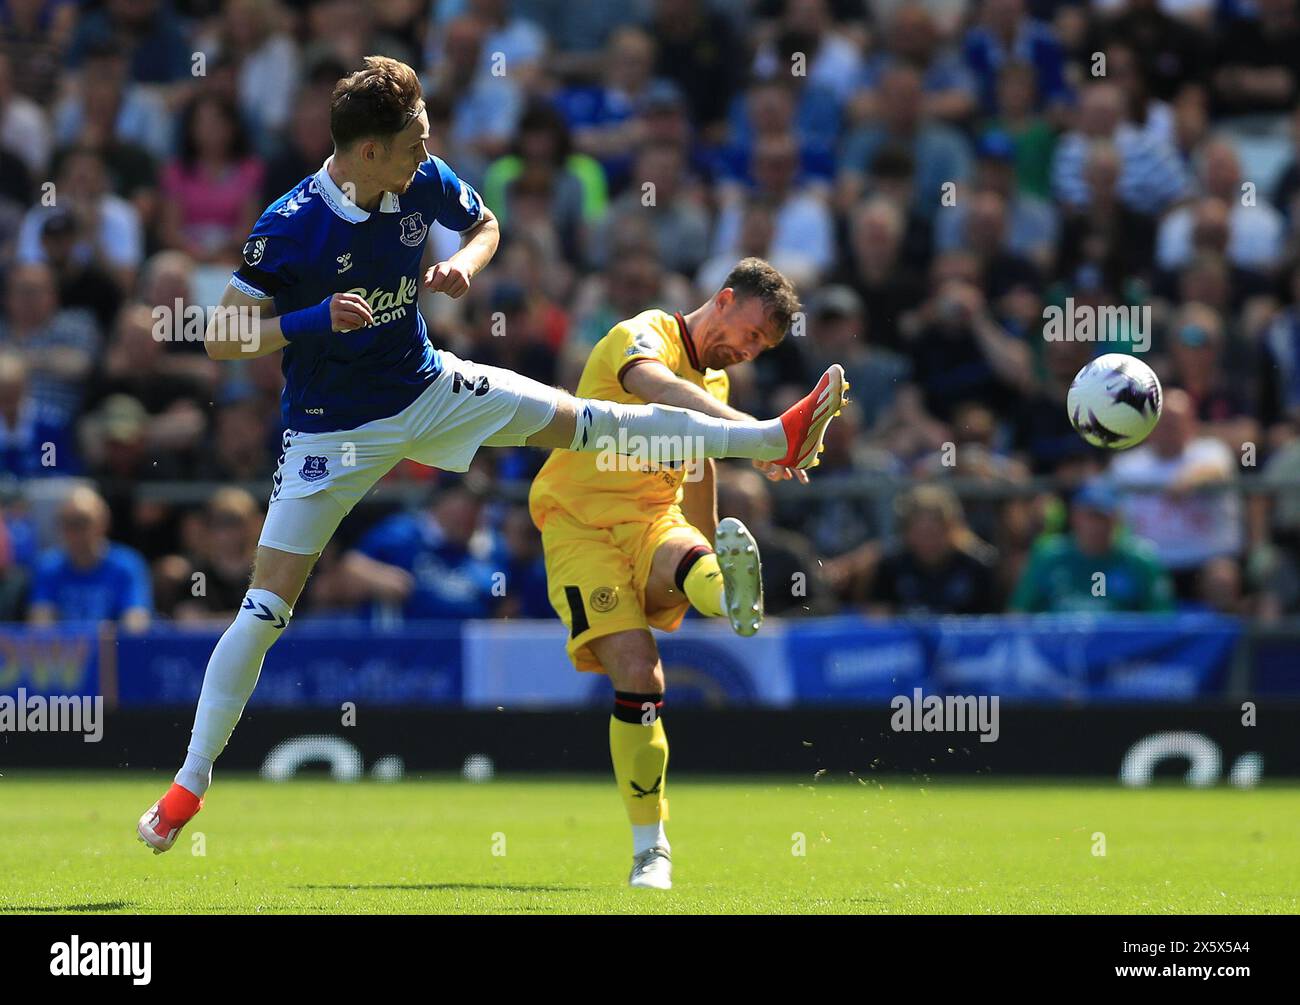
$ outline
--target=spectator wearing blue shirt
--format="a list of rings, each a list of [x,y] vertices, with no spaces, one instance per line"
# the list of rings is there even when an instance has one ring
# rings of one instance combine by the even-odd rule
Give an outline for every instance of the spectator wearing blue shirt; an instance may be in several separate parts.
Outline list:
[[[644,135],[644,123],[638,116],[649,100],[663,92],[663,85],[674,86],[653,77],[656,48],[653,38],[640,27],[629,25],[612,32],[602,58],[602,75],[600,81],[571,84],[559,90],[553,100],[572,131],[576,148],[600,161],[612,188],[621,187],[630,177],[633,152]]]
[[[1064,76],[1064,52],[1051,27],[1026,15],[1026,0],[984,0],[981,22],[968,30],[963,41],[963,57],[967,66],[977,79],[982,110],[985,115],[996,115],[998,74],[1005,63],[1014,61],[1028,63],[1035,68],[1039,111],[1065,105],[1069,98],[1069,89]]]
[[[548,619],[554,615],[548,596],[547,580],[541,538],[525,506],[512,506],[503,519],[493,562],[494,567],[504,572],[504,598],[496,614],[504,618]]]
[[[873,118],[880,114],[877,90],[884,73],[897,65],[911,65],[921,72],[926,114],[957,125],[969,119],[976,110],[976,80],[958,53],[940,45],[940,37],[934,18],[926,8],[918,4],[905,3],[896,9],[889,24],[884,50],[867,59],[858,82],[859,91],[851,100],[850,113],[857,120]]]
[[[39,558],[34,571],[28,619],[33,626],[73,621],[115,621],[131,632],[146,629],[152,614],[152,594],[148,568],[142,556],[134,549],[108,541],[109,511],[104,499],[90,487],[76,487],[61,506],[57,520],[62,545]]]
[[[107,5],[104,9],[89,11],[80,18],[71,41],[67,62],[72,68],[81,68],[86,52],[107,41],[114,42],[129,55],[131,78],[141,84],[166,85],[177,84],[191,77],[192,47],[170,5],[162,0],[131,0]]]
[[[820,185],[799,179],[799,150],[794,137],[788,135],[763,138],[756,146],[753,163],[756,194],[770,201],[774,208],[772,242],[765,257],[795,282],[815,285],[822,273],[833,264],[836,252],[833,218]],[[711,251],[716,256],[734,254],[740,243],[744,204],[735,199],[718,213]]]
[[[800,84],[801,78],[780,76],[765,80],[757,80],[732,102],[730,140],[719,152],[718,157],[722,175],[730,180],[753,184],[751,164],[756,146],[766,137],[794,135],[799,148],[800,172],[804,179],[830,182],[834,179],[836,147],[842,128],[840,106],[828,89],[812,83]]]
[[[375,525],[343,559],[344,573],[362,598],[370,603],[372,617],[378,620],[468,619],[490,617],[505,584],[477,537],[486,488],[475,477],[456,480],[440,490],[426,510],[396,514]]]
[[[0,350],[0,473],[20,479],[53,475],[76,474],[80,466],[75,452],[69,424],[62,415],[35,401],[30,393],[27,365],[23,357],[14,352]]]
[[[6,513],[0,512],[0,621],[14,622],[23,620],[29,589],[29,567],[19,561],[17,543],[13,539]]]

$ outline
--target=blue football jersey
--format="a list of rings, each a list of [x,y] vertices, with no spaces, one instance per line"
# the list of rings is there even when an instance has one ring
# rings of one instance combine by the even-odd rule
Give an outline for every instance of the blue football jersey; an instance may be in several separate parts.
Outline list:
[[[243,293],[259,299],[273,299],[278,316],[314,305],[337,292],[351,292],[366,298],[375,319],[371,325],[349,332],[297,339],[282,349],[282,417],[286,428],[304,432],[321,432],[354,428],[370,421],[395,415],[416,399],[441,371],[441,355],[432,345],[417,305],[422,254],[429,226],[435,222],[459,233],[477,224],[484,214],[481,196],[438,157],[427,157],[405,194],[384,193],[377,212],[365,212],[348,199],[327,173],[329,163],[270,205],[257,222],[243,249],[243,261],[230,282]]]

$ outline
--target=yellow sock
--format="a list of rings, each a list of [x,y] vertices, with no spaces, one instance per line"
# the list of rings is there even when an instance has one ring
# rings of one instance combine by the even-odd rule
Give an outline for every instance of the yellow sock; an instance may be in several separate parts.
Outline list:
[[[667,803],[664,794],[668,749],[666,734],[658,713],[662,705],[662,695],[643,695],[616,691],[615,713],[611,718],[609,736],[612,762],[620,794],[624,800],[630,822],[634,825],[649,825],[667,819]],[[644,709],[646,703],[654,705],[653,711]]]
[[[693,564],[684,579],[682,588],[692,605],[703,615],[715,617],[724,615],[724,582],[716,555],[710,551],[700,556]]]

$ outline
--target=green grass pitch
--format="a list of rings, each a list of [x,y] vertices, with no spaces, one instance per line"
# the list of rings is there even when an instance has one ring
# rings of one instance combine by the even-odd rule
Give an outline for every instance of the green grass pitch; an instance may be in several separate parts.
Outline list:
[[[474,784],[446,777],[390,783],[301,780],[276,785],[247,777],[221,776],[203,810],[170,853],[156,857],[134,839],[135,819],[166,784],[161,776],[23,774],[9,770],[0,779],[0,912],[251,913],[608,913],[641,912],[790,913],[1300,913],[1300,791],[1293,787],[1193,790],[1173,785],[1131,792],[1113,784],[1019,784],[785,779],[669,780],[676,889],[668,893],[626,889],[631,839],[610,779],[510,779]],[[193,853],[200,834],[206,854]]]

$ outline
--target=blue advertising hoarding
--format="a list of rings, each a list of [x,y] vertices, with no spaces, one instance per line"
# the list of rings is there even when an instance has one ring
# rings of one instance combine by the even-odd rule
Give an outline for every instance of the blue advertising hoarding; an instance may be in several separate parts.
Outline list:
[[[843,703],[880,703],[919,687],[928,693],[1000,695],[1004,701],[1181,701],[1222,694],[1243,633],[1239,621],[1210,615],[1054,615],[880,621],[857,616],[767,622],[755,638],[738,638],[722,623],[690,619],[675,634],[656,633],[674,705],[783,707]],[[354,701],[373,705],[528,709],[605,705],[611,688],[603,675],[576,672],[565,654],[566,630],[555,621],[429,622],[381,631],[361,624],[302,620],[267,655],[252,707],[319,708]],[[103,694],[109,707],[187,707],[195,704],[218,629],[158,625],[137,636],[89,625],[37,630],[19,626],[0,629],[0,694]],[[1281,671],[1285,654],[1300,647],[1285,639],[1261,648],[1277,693],[1295,676]]]
[[[329,622],[305,622],[294,625],[267,655],[250,707],[334,707],[347,700],[382,705],[458,705],[462,695],[461,665],[462,625],[456,622],[429,623],[392,632],[380,632],[366,628],[341,630]],[[221,632],[160,626],[143,635],[121,635],[117,644],[118,694],[121,707],[192,706],[198,698],[207,660]]]

